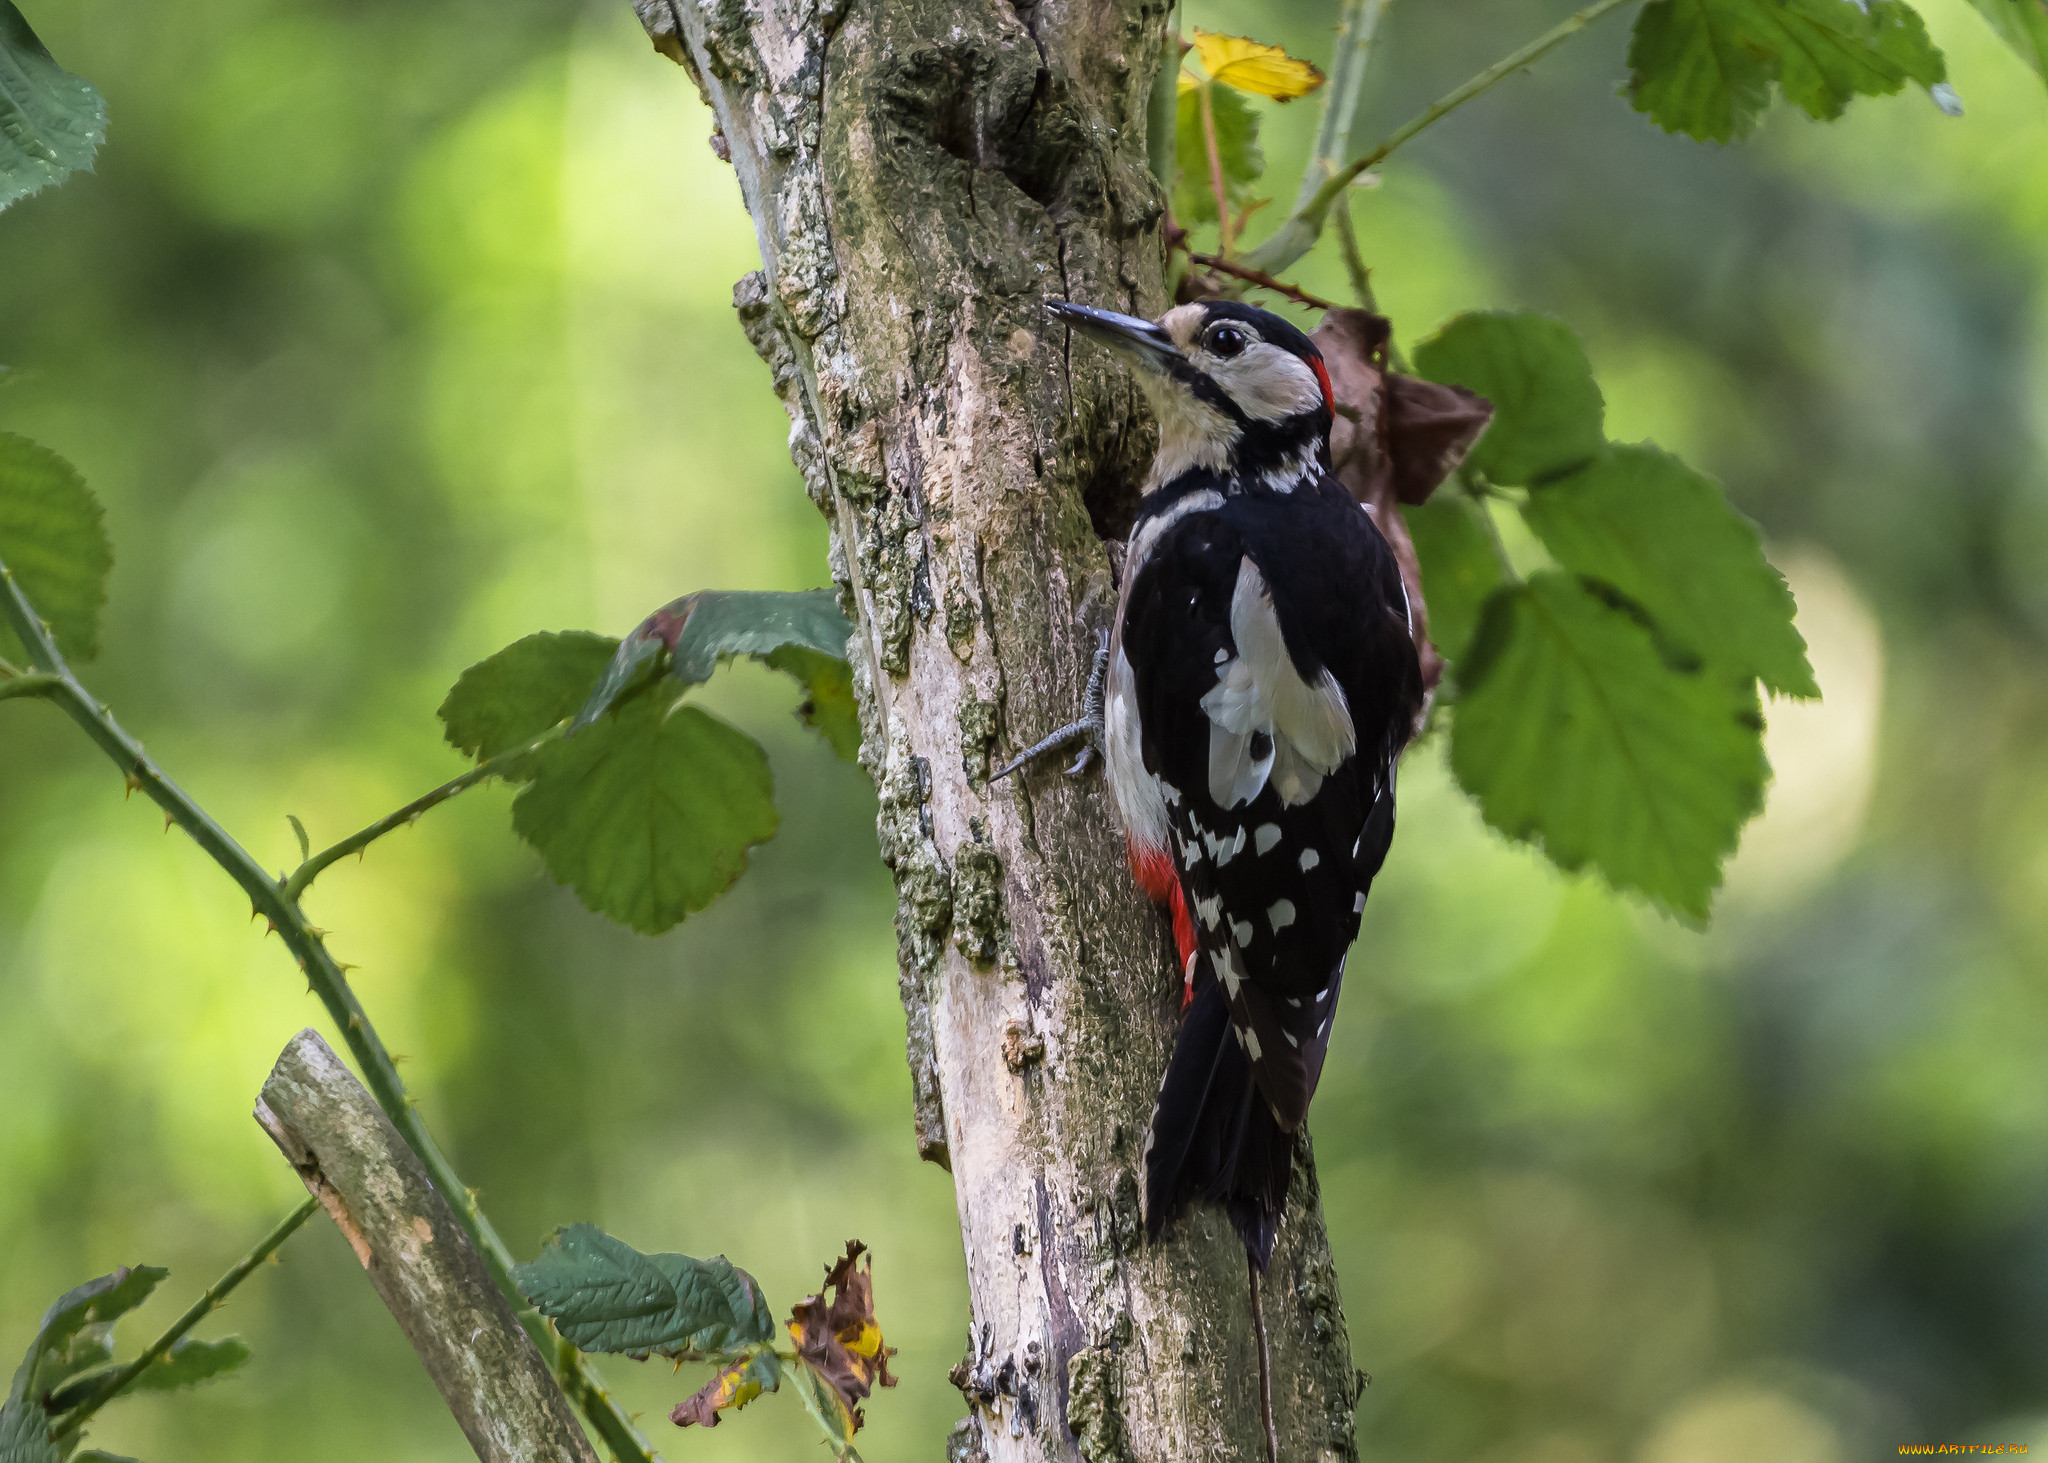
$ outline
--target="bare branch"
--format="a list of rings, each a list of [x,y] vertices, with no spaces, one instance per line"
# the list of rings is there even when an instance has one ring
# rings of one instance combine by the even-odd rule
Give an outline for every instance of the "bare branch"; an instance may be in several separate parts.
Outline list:
[[[262,1090],[254,1115],[344,1234],[483,1463],[556,1463],[566,1459],[598,1461],[548,1366],[420,1161],[367,1092],[315,1031],[307,1029],[288,1044]]]

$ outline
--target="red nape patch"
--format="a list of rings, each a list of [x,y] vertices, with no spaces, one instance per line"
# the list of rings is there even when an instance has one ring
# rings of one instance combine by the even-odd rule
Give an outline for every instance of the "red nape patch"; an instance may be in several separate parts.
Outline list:
[[[1184,980],[1197,945],[1194,928],[1184,892],[1170,854],[1164,849],[1142,844],[1134,840],[1127,840],[1127,852],[1136,882],[1151,900],[1170,905],[1175,939]],[[1184,996],[1184,1007],[1192,995]]]
[[[1319,381],[1326,409],[1334,417],[1334,396],[1331,381],[1325,364],[1320,357],[1309,357],[1308,361],[1315,373]]]

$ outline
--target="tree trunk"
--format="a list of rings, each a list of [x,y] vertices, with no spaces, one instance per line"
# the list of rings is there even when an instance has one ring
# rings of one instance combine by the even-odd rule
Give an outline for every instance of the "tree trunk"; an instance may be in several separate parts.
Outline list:
[[[758,233],[765,268],[735,290],[741,319],[792,415],[792,453],[832,530],[832,571],[859,630],[852,653],[865,733],[862,759],[879,786],[881,851],[896,875],[901,966],[920,1152],[953,1172],[971,1291],[973,1344],[956,1377],[972,1407],[948,1450],[954,1458],[1131,1460],[1258,1459],[1267,1451],[1245,1255],[1219,1207],[1200,1206],[1156,1245],[1141,1237],[1139,1164],[1150,1109],[1178,1023],[1179,984],[1167,923],[1134,888],[1106,788],[1046,767],[991,787],[991,752],[1021,746],[1077,714],[1095,640],[1115,601],[1110,551],[1127,527],[1153,436],[1133,389],[1100,352],[1070,349],[1041,306],[1062,297],[1153,315],[1162,308],[1161,193],[1146,165],[1146,103],[1161,54],[1164,0],[636,0],[656,47],[686,66],[713,108]],[[1306,1463],[1353,1458],[1356,1384],[1305,1136],[1287,1213],[1262,1295],[1279,1455]]]

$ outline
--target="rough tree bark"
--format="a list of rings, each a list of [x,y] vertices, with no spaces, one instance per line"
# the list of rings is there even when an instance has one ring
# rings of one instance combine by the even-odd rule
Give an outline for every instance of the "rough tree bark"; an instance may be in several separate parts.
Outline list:
[[[1162,306],[1161,195],[1146,166],[1145,106],[1161,54],[1162,0],[635,0],[656,47],[686,67],[711,106],[759,236],[764,268],[735,289],[736,308],[792,417],[791,451],[832,531],[832,572],[858,630],[853,652],[867,766],[880,791],[880,847],[896,876],[901,967],[920,1152],[953,1173],[973,1303],[968,1357],[954,1374],[972,1407],[948,1448],[954,1459],[1190,1460],[1263,1457],[1265,1442],[1244,1254],[1219,1209],[1202,1207],[1156,1246],[1141,1239],[1138,1168],[1149,1111],[1177,1023],[1177,982],[1166,923],[1135,891],[1101,780],[1066,780],[1052,767],[991,787],[990,760],[1077,714],[1097,628],[1114,604],[1110,543],[1125,531],[1152,439],[1133,391],[1099,352],[1070,349],[1041,306],[1059,296],[1154,315]],[[1305,1463],[1352,1459],[1356,1382],[1306,1140],[1263,1299],[1280,1456]]]

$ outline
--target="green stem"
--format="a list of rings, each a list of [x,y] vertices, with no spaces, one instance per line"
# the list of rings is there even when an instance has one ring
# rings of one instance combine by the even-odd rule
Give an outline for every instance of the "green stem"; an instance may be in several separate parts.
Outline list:
[[[55,1444],[78,1432],[94,1413],[130,1386],[205,1317],[224,1303],[226,1296],[274,1252],[320,1207],[318,1199],[310,1196],[269,1233],[254,1248],[202,1293],[177,1321],[129,1363],[51,1429],[50,1439]]]
[[[57,681],[40,693],[60,705],[122,771],[131,789],[143,791],[244,890],[255,914],[265,916],[296,960],[355,1058],[367,1087],[421,1160],[516,1311],[529,1309],[509,1274],[516,1261],[432,1137],[399,1076],[393,1060],[334,958],[281,883],[158,768],[142,747],[78,681],[8,569],[0,563],[0,605],[23,642]],[[653,1451],[595,1382],[589,1391],[600,1409],[585,1414],[615,1452],[625,1459],[654,1463]]]
[[[1147,152],[1149,165],[1164,195],[1171,199],[1177,166],[1178,79],[1181,67],[1181,41],[1175,7],[1169,11],[1164,29],[1160,64],[1148,102]]]
[[[427,811],[495,775],[512,762],[561,737],[567,725],[566,720],[522,746],[499,755],[440,786],[320,853],[311,855],[282,883],[283,896],[295,903],[320,873],[342,858],[365,849],[371,843],[402,826],[412,823]]]
[[[38,673],[24,673],[0,680],[0,700],[22,697],[47,697],[59,686],[59,678],[53,675]]]
[[[1354,180],[1434,123],[1578,33],[1595,20],[1632,0],[1595,0],[1552,29],[1452,90],[1398,129],[1370,151],[1329,175],[1274,235],[1245,257],[1247,262],[1274,274],[1288,268],[1314,245],[1333,205]]]
[[[1377,26],[1389,0],[1347,0],[1334,52],[1314,149],[1304,173],[1295,206],[1297,213],[1309,204],[1324,181],[1337,170],[1341,156],[1347,151],[1375,42]]]
[[[1378,314],[1375,293],[1370,282],[1370,271],[1364,262],[1348,206],[1336,208],[1334,214],[1336,231],[1339,239],[1342,256],[1358,308]]]
[[[1469,467],[1461,465],[1456,474],[1456,479],[1474,505],[1483,523],[1505,580],[1508,584],[1520,584],[1522,580],[1512,561],[1493,515],[1490,501],[1493,495]]]

